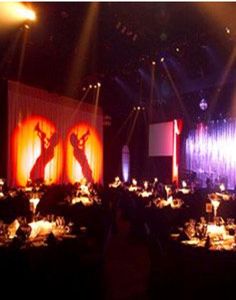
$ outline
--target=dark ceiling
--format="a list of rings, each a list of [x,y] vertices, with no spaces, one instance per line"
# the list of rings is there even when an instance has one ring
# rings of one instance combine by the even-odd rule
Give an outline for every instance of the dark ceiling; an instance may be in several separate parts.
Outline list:
[[[81,44],[78,43],[85,23],[91,2],[40,2],[28,3],[36,10],[38,18],[37,22],[32,24],[28,34],[22,71],[19,75],[19,67],[22,48],[23,28],[10,28],[5,32],[0,30],[0,54],[2,58],[0,66],[1,77],[19,79],[23,82],[55,92],[69,95],[79,99],[83,96],[83,87],[87,87],[91,83],[101,82],[101,104],[106,112],[113,116],[127,114],[134,105],[148,102],[150,91],[150,68],[152,60],[156,60],[156,86],[154,92],[154,99],[157,107],[164,108],[166,118],[174,116],[177,105],[175,93],[168,77],[160,61],[161,57],[165,57],[168,68],[180,95],[186,101],[198,101],[200,97],[210,97],[218,87],[219,79],[235,45],[236,21],[236,3],[183,3],[133,2],[129,3],[121,2],[104,2],[98,3],[98,13],[90,32],[90,38],[88,48],[79,58]],[[82,61],[84,67],[80,72],[78,80],[74,81],[72,89],[68,90],[68,83],[72,70],[77,68],[75,64],[79,60],[80,67]],[[234,74],[232,70],[227,78],[226,85],[234,82]],[[85,101],[93,101],[88,97]]]

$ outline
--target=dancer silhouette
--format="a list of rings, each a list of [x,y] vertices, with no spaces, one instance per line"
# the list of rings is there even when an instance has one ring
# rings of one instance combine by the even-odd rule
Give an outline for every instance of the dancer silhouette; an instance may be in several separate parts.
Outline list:
[[[40,139],[41,145],[41,150],[40,155],[36,160],[30,172],[30,179],[34,182],[44,182],[44,174],[46,165],[53,159],[54,155],[54,149],[55,147],[58,143],[58,136],[56,132],[53,133],[50,138],[47,138],[45,132],[42,131],[39,126],[39,122],[35,127],[35,131],[37,131],[37,133]]]
[[[85,144],[90,134],[89,128],[79,139],[75,133],[72,133],[70,136],[70,142],[74,149],[73,152],[75,159],[77,160],[81,167],[83,175],[87,180],[89,182],[93,182],[92,171],[88,162],[88,160],[85,153]]]

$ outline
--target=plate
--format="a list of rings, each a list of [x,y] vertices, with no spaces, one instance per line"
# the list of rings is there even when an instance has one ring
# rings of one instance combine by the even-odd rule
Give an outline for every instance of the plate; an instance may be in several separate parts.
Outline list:
[[[197,245],[199,243],[199,239],[193,239],[191,240],[185,240],[180,242],[184,244],[187,245]]]

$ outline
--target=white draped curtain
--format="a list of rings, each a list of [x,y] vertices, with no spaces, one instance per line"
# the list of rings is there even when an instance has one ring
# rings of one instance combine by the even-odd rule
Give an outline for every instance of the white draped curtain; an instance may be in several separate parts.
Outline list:
[[[207,124],[199,123],[196,129],[189,132],[185,145],[186,155],[186,168],[197,173],[197,177],[205,184],[206,179],[209,178],[214,182],[220,181],[224,181],[228,184],[228,188],[234,189],[236,182],[236,119],[227,120],[222,120],[212,121]]]

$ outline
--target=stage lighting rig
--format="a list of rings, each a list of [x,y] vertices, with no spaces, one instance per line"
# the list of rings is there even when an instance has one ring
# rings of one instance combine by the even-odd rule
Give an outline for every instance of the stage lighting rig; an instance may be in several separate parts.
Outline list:
[[[137,105],[139,106],[134,106],[133,109],[135,111],[145,111],[145,107],[141,105]]]

